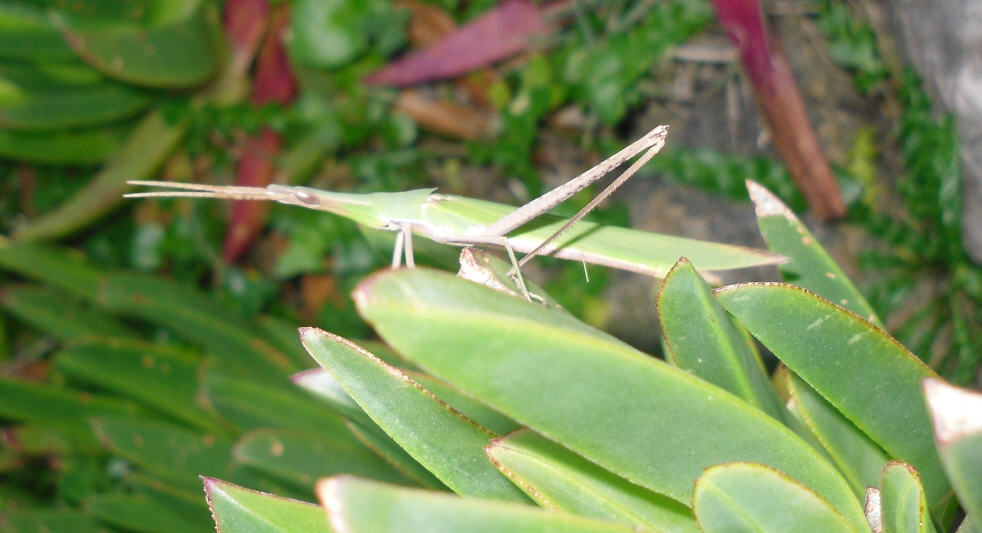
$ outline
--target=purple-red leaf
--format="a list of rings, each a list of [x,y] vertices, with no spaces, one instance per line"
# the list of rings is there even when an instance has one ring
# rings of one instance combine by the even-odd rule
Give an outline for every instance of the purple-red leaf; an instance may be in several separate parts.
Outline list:
[[[405,86],[433,80],[453,78],[475,69],[509,57],[525,49],[534,38],[548,32],[549,28],[538,5],[526,0],[505,0],[485,14],[424,49],[410,54],[390,64],[366,78],[368,84]]]
[[[739,51],[744,68],[754,87],[758,106],[771,131],[775,148],[786,164],[795,182],[816,214],[823,219],[844,217],[845,209],[835,180],[808,119],[803,103],[789,66],[776,39],[769,38],[758,0],[713,0],[718,19]]]
[[[286,103],[293,99],[296,92],[296,84],[283,43],[283,35],[289,19],[289,13],[285,4],[274,9],[269,18],[269,31],[258,53],[251,102],[257,106],[275,102]],[[242,156],[236,168],[236,185],[262,187],[271,183],[276,172],[275,162],[281,148],[282,141],[279,135],[269,128],[264,128],[259,135],[245,139],[242,145]],[[237,201],[232,203],[229,226],[225,238],[222,258],[227,262],[234,261],[248,248],[265,223],[269,206],[263,202],[251,202]]]

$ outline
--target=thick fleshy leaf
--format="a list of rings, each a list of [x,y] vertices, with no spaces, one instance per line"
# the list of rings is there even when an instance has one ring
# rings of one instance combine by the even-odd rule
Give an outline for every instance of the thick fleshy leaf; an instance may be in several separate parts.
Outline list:
[[[318,368],[295,374],[292,378],[297,384],[326,402],[337,412],[349,419],[348,427],[359,441],[381,457],[397,471],[402,473],[408,478],[423,486],[434,488],[446,488],[439,481],[386,434],[361,408],[345,391],[330,372],[323,368]],[[414,378],[424,378],[424,384],[434,382],[447,386],[431,377],[414,372],[410,374]],[[490,409],[485,407],[480,413],[485,413]],[[472,399],[468,399],[472,404],[477,403]],[[469,413],[458,408],[462,412]]]
[[[88,336],[99,336],[120,339],[138,337],[136,333],[112,317],[105,315],[102,311],[85,306],[61,293],[40,286],[26,285],[6,285],[0,293],[0,306],[21,320],[63,341]]]
[[[41,9],[31,8],[27,3],[0,3],[0,58],[19,61],[43,63],[53,61],[62,61],[74,59],[75,55],[59,31],[51,25],[45,13]]]
[[[73,345],[59,352],[55,359],[56,367],[67,374],[137,399],[177,419],[206,430],[220,430],[219,426],[211,415],[202,409],[197,401],[198,388],[197,384],[198,356],[177,349],[135,341],[105,340],[94,340]]]
[[[931,426],[920,388],[920,380],[937,375],[889,335],[857,315],[795,286],[772,283],[755,283],[725,287],[716,291],[717,297],[725,308],[792,370],[890,454],[915,466],[919,471],[932,506],[944,497],[949,488],[931,437]]]
[[[98,298],[99,289],[104,273],[86,262],[76,251],[65,248],[59,248],[39,243],[17,243],[0,240],[0,268],[16,273],[24,277],[39,281],[46,285],[60,288],[72,294],[76,294],[92,301]]]
[[[469,396],[443,381],[427,374],[415,371],[406,371],[407,375],[460,413],[497,434],[502,435],[509,433],[521,427],[518,423],[483,403]]]
[[[363,444],[381,457],[397,470],[416,482],[423,487],[440,490],[449,490],[444,484],[425,468],[421,465],[377,426],[369,429],[364,426],[349,422],[348,427],[352,434]]]
[[[99,437],[112,451],[141,466],[148,472],[182,486],[195,486],[198,475],[218,475],[227,473],[231,459],[232,443],[222,436],[193,432],[184,427],[156,421],[133,418],[118,418],[100,417],[94,424]]]
[[[96,18],[76,13],[83,10],[71,4],[59,11],[56,20],[72,48],[89,63],[109,76],[131,83],[155,87],[184,88],[200,84],[216,73],[220,59],[218,16],[215,5],[203,0],[181,0],[153,14],[155,20],[141,20],[136,17],[128,18],[125,13],[105,18]]]
[[[784,471],[828,499],[848,517],[863,522],[862,514],[845,480],[817,452],[780,423],[727,392],[642,353],[568,315],[442,273],[419,269],[382,272],[362,282],[353,294],[359,310],[388,343],[428,371],[489,405],[622,477],[684,503],[689,501],[693,482],[706,467],[728,461],[745,460],[769,464]]]
[[[122,84],[104,79],[99,73],[82,63],[76,64],[4,65],[0,73],[0,127],[17,130],[48,131],[69,128],[91,127],[117,121],[132,116],[151,103],[147,93]]]
[[[883,529],[883,533],[935,533],[927,503],[917,472],[911,466],[899,461],[892,461],[883,469],[880,491],[881,522]]]
[[[289,428],[317,433],[334,439],[350,438],[350,434],[341,417],[293,386],[285,379],[282,385],[267,385],[226,375],[220,369],[210,368],[205,374],[202,390],[202,395],[209,406],[243,432],[264,428]]]
[[[982,393],[956,387],[937,379],[929,379],[924,382],[923,386],[933,423],[934,437],[944,465],[959,500],[968,515],[974,519],[977,524],[982,524]]]
[[[146,178],[160,166],[182,137],[187,127],[187,120],[181,120],[171,123],[158,110],[145,115],[134,128],[128,128],[129,134],[124,144],[117,150],[113,147],[113,156],[97,174],[78,192],[69,200],[61,204],[54,210],[31,222],[28,226],[18,229],[14,237],[20,240],[34,240],[55,238],[79,230],[121,203],[127,180]],[[65,153],[53,147],[48,147],[51,154]],[[78,147],[77,150],[92,150],[92,147]],[[0,147],[5,146],[5,140],[0,137]],[[105,157],[99,157],[95,161],[102,161]]]
[[[232,451],[236,460],[281,479],[309,490],[318,478],[347,473],[398,484],[413,484],[407,477],[396,471],[385,461],[353,439],[330,439],[314,433],[280,429],[268,429],[254,431],[242,437]]]
[[[17,426],[9,426],[4,428],[4,448],[15,451],[18,455],[35,456],[43,456],[93,452],[97,451],[102,448],[94,442],[85,442],[77,438],[70,432],[45,424],[26,424]]]
[[[774,194],[755,182],[747,180],[747,189],[755,206],[758,225],[771,251],[790,257],[789,261],[778,266],[785,281],[809,290],[855,313],[882,328],[882,324],[872,308],[846,275],[815,238],[787,206]]]
[[[315,505],[246,489],[218,479],[207,477],[203,479],[206,495],[219,533],[249,532],[254,533],[328,533],[332,531],[327,522],[324,510]]]
[[[153,494],[146,493],[136,494],[116,492],[97,494],[83,502],[87,511],[109,524],[129,530],[150,533],[196,532],[205,533],[214,530],[209,517],[208,510],[202,505],[198,505],[159,493]]]
[[[666,350],[666,361],[730,392],[778,420],[783,420],[785,410],[743,335],[713,296],[711,288],[699,275],[684,256],[676,264],[666,277],[657,297],[658,314]]]
[[[701,527],[708,532],[736,532],[783,533],[791,531],[834,533],[857,533],[868,531],[865,523],[858,527],[849,521],[817,494],[772,468],[752,463],[732,463],[710,467],[696,482],[693,499],[693,509]]]
[[[52,385],[8,378],[1,378],[0,383],[0,414],[5,418],[48,425],[70,432],[74,436],[91,442],[93,437],[90,424],[90,418],[100,416],[135,416],[141,413],[134,404],[121,400],[75,391]]]
[[[26,132],[0,129],[0,157],[10,158],[33,163],[65,165],[94,165],[107,160],[123,146],[127,133],[132,128],[127,124],[65,131],[51,132]]]
[[[576,514],[649,527],[657,531],[684,532],[696,532],[700,531],[688,507],[670,498],[650,491],[619,477],[532,431],[525,429],[495,440],[487,448],[488,455],[502,471],[540,505]]]
[[[367,427],[376,426],[356,402],[349,396],[330,372],[323,368],[316,368],[298,373],[291,376],[292,381],[328,404],[337,412],[348,419]]]
[[[8,509],[3,512],[3,522],[0,526],[0,531],[7,533],[38,532],[104,533],[107,529],[90,515],[79,511],[63,509],[41,508],[39,509]]]
[[[858,498],[865,494],[866,487],[877,485],[883,468],[889,460],[887,454],[874,442],[812,388],[791,372],[786,372],[787,386],[796,408],[810,429],[853,487]]]
[[[227,365],[250,376],[269,382],[288,383],[284,376],[298,369],[288,356],[266,342],[256,334],[254,327],[246,321],[239,319],[235,311],[222,305],[195,289],[174,281],[152,276],[132,273],[119,273],[106,276],[100,290],[100,301],[112,310],[168,327],[184,338],[198,342],[208,348]]]
[[[528,533],[538,532],[593,533],[638,532],[638,528],[564,513],[539,509],[526,505],[438,493],[416,489],[407,489],[347,476],[341,476],[321,481],[317,486],[318,498],[327,510],[329,522],[335,530],[365,533],[379,533],[397,531],[405,533],[456,533],[464,531],[471,533],[495,532]]]
[[[335,376],[344,389],[385,432],[419,462],[458,494],[513,501],[527,501],[523,493],[498,472],[484,454],[484,448],[495,434],[457,412],[394,367],[388,365],[369,352],[345,339],[315,328],[301,328],[301,339],[312,357]]]

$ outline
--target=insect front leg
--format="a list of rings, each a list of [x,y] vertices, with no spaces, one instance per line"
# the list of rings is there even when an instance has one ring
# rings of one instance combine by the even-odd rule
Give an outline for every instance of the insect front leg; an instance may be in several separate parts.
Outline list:
[[[390,227],[384,228],[393,230],[397,232],[392,259],[392,268],[398,268],[401,264],[403,255],[405,255],[405,262],[407,267],[411,268],[415,268],[412,235],[412,227],[410,223],[406,222],[390,222]]]

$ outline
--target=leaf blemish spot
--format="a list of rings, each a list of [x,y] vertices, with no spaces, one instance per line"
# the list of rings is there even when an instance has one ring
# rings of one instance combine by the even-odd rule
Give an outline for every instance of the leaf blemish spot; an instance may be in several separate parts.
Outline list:
[[[806,331],[809,331],[819,326],[826,320],[832,316],[831,314],[828,314],[816,320],[806,327]]]

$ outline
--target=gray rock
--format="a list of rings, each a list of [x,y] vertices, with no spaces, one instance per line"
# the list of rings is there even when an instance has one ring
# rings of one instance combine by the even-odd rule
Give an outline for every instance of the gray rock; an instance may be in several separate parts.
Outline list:
[[[883,2],[882,7],[890,23],[899,33],[898,45],[907,60],[912,63],[923,78],[934,99],[955,115],[961,150],[964,182],[963,189],[964,211],[962,223],[965,245],[974,261],[982,263],[982,3],[978,0],[900,0],[892,2]]]

